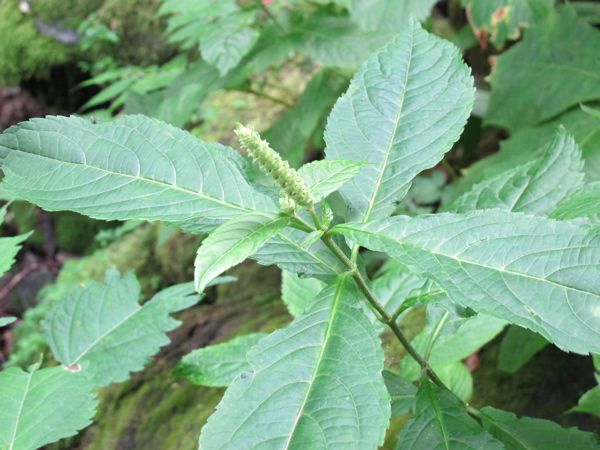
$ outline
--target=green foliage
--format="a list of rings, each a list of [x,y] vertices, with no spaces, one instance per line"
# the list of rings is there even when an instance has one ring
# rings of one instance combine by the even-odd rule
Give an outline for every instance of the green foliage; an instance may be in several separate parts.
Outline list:
[[[176,373],[196,384],[204,386],[221,387],[226,387],[233,382],[236,377],[243,373],[248,373],[252,371],[246,356],[247,352],[259,342],[267,334],[263,333],[253,333],[237,337],[229,341],[196,350],[186,355],[176,367]]]
[[[510,326],[501,343],[498,361],[498,368],[503,371],[510,373],[515,373],[537,353],[546,346],[548,345],[548,341],[541,336],[526,329],[515,326]]]
[[[599,260],[600,243],[598,234],[584,223],[555,221],[540,217],[494,210],[461,214],[448,214],[410,219],[402,216],[363,224],[354,223],[336,226],[335,230],[355,242],[372,250],[385,251],[416,272],[432,279],[457,303],[504,319],[537,332],[563,349],[583,354],[600,351],[599,318],[596,308],[599,292],[589,267]],[[553,308],[546,308],[547,301],[552,301]]]
[[[582,449],[600,449],[600,441],[596,435],[574,429],[564,429],[552,422],[546,420],[526,417],[518,418],[513,414],[490,407],[486,407],[481,410],[481,419],[485,428],[505,445],[506,450],[558,450],[566,448]]]
[[[491,79],[492,88],[487,121],[514,130],[536,125],[561,113],[581,102],[589,101],[600,98],[600,86],[597,75],[600,71],[600,63],[595,50],[600,43],[600,32],[578,17],[569,5],[564,5],[557,12],[553,11],[526,32],[523,40],[497,58]],[[544,77],[539,77],[540,71],[544,71]],[[545,95],[552,91],[555,95]]]
[[[406,31],[366,62],[353,80],[347,93],[338,101],[329,118],[325,136],[327,158],[370,162],[340,191],[351,208],[351,217],[363,221],[388,216],[394,209],[394,202],[400,201],[406,194],[414,177],[423,170],[435,166],[460,135],[473,103],[473,82],[468,69],[460,60],[457,50],[450,44],[426,33],[416,22],[411,22]],[[451,84],[453,89],[446,89]]]
[[[287,327],[260,340],[247,355],[253,374],[243,374],[234,380],[216,411],[202,430],[199,444],[203,448],[252,448],[268,445],[278,448],[373,448],[382,443],[390,412],[389,397],[381,376],[383,356],[376,333],[358,306],[358,294],[348,277],[342,277],[321,293],[312,310]],[[344,423],[343,434],[335,423],[339,421]]]
[[[79,430],[91,424],[97,405],[95,395],[92,391],[93,385],[82,372],[73,372],[61,367],[39,369],[38,365],[33,365],[27,372],[17,368],[10,368],[0,373],[0,447],[17,450],[34,450],[57,440],[74,435]]]
[[[28,234],[14,237],[4,237],[0,238],[0,277],[11,267],[19,250],[20,250],[21,244],[28,236]],[[0,208],[0,226],[4,221],[7,209],[6,205]]]
[[[164,2],[173,41],[193,52],[198,45],[201,57],[167,89],[157,89],[136,105],[185,123],[201,98],[215,88],[248,86],[256,69],[285,61],[288,53],[298,52],[326,65],[348,67],[364,62],[329,116],[325,132],[326,158],[295,169],[252,129],[238,126],[238,138],[249,159],[222,145],[206,143],[165,123],[138,115],[98,125],[76,118],[52,117],[21,123],[0,135],[0,158],[5,192],[51,210],[71,210],[106,220],[158,220],[197,234],[208,234],[195,255],[195,288],[201,292],[222,273],[249,257],[283,268],[282,297],[294,317],[290,324],[269,334],[250,334],[185,355],[176,371],[196,384],[229,387],[200,434],[200,449],[278,448],[374,449],[384,444],[391,415],[412,414],[395,440],[398,449],[458,449],[542,448],[567,440],[596,449],[595,436],[537,419],[521,418],[490,408],[476,409],[466,403],[473,392],[473,377],[463,361],[496,336],[507,324],[523,326],[564,350],[583,354],[600,353],[600,235],[584,208],[597,187],[586,183],[598,157],[591,144],[597,133],[597,116],[581,109],[542,124],[592,95],[571,92],[588,87],[584,78],[566,86],[567,100],[537,106],[517,124],[515,115],[531,97],[517,95],[510,117],[511,144],[527,142],[526,157],[504,148],[497,160],[454,191],[457,200],[445,206],[453,213],[397,215],[416,175],[438,165],[460,137],[474,102],[473,78],[455,46],[430,34],[387,2],[338,1],[333,5],[292,3],[265,10],[259,3],[217,2],[192,3],[172,0]],[[165,333],[177,324],[168,314],[197,303],[188,283],[167,288],[140,307],[140,287],[133,277],[109,274],[105,284],[88,284],[56,304],[47,318],[46,329],[55,357],[70,370],[89,376],[97,386],[126,379],[130,371],[138,371],[166,340]],[[574,35],[597,32],[563,9],[539,19],[527,30],[527,37],[498,58],[505,60],[536,48],[529,32],[541,26],[549,43],[560,34],[551,27],[570,19],[577,25],[551,56],[560,60]],[[305,158],[298,154],[319,127],[329,96],[280,145],[299,162]],[[308,84],[300,104],[284,115],[284,124],[294,123],[319,93],[326,78]],[[407,354],[393,372],[386,369],[382,341],[397,339]],[[492,124],[503,84],[500,61],[492,81],[492,101],[486,119]],[[424,329],[408,335],[403,320],[427,310]],[[401,4],[423,18],[432,4],[407,0]],[[439,182],[428,196],[431,209],[444,197]],[[496,40],[512,37],[514,23],[497,31]],[[596,394],[593,389],[577,407],[587,411]],[[565,124],[548,144],[548,135],[562,119]],[[524,66],[548,55],[521,57]],[[398,37],[387,33],[398,23],[404,24]],[[366,59],[372,45],[387,44]],[[528,357],[528,351],[509,366],[515,367]],[[558,83],[555,73],[548,76],[549,83]]]
[[[492,0],[483,2],[474,0],[462,0],[462,4],[467,8],[471,24],[476,34],[482,39],[487,35],[492,43],[498,48],[502,48],[508,40],[517,40],[521,35],[521,29],[529,26],[537,19],[551,11],[554,0]]]
[[[189,295],[194,292],[191,284],[177,285],[162,291],[142,306],[138,304],[140,293],[140,286],[134,275],[130,273],[121,278],[117,270],[107,272],[105,284],[92,282],[88,286],[76,289],[54,306],[43,324],[48,342],[56,359],[67,367],[82,368],[98,387],[126,380],[130,373],[141,370],[158,350],[170,341],[165,334],[178,326],[179,322],[171,318],[169,314],[193,305],[198,301],[197,295]],[[83,327],[79,324],[95,323],[95,327]]]
[[[414,418],[409,421],[400,433],[396,449],[424,450],[433,448],[458,449],[483,449],[498,450],[503,448],[502,444],[481,428],[477,422],[468,415],[463,405],[447,391],[443,390],[424,379],[416,395],[415,404]]]
[[[20,13],[17,1],[3,1],[0,10],[0,41],[6,43],[10,42],[10,45],[0,45],[0,84],[7,85],[18,84],[21,80],[36,76],[40,77],[47,76],[51,67],[64,62],[69,58],[70,52],[69,48],[62,45],[48,37],[39,35],[32,17]],[[53,1],[54,5],[73,2],[65,2]],[[42,1],[41,4],[48,3]]]

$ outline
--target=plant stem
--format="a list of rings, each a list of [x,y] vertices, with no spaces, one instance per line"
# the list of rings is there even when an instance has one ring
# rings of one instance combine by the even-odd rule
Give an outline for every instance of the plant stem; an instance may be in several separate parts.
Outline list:
[[[287,108],[291,108],[295,105],[285,100],[260,91],[249,88],[246,89],[243,89],[242,92],[244,92],[252,94],[259,97],[264,98],[273,102],[276,103],[286,106]]]
[[[415,360],[421,367],[424,373],[436,384],[444,389],[449,390],[435,372],[426,360],[420,355],[400,329],[393,317],[389,315],[371,290],[362,274],[355,263],[350,259],[346,255],[329,234],[323,234],[322,241],[341,262],[345,264],[354,280],[369,304],[376,314],[379,321],[388,326],[406,350]],[[321,228],[321,225],[316,214],[311,214],[317,228]]]
[[[286,30],[271,12],[268,8],[262,1],[263,0],[255,0],[255,2],[259,7],[269,18],[273,23],[281,32],[286,33]]]

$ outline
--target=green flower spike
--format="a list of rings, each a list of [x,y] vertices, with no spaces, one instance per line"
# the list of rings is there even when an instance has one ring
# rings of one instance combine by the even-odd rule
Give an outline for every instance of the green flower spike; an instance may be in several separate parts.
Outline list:
[[[243,148],[258,166],[267,174],[274,178],[284,192],[284,203],[289,207],[294,203],[311,209],[314,203],[310,191],[303,179],[294,169],[289,166],[288,162],[283,160],[278,153],[271,148],[267,141],[261,139],[260,135],[256,131],[249,127],[239,124],[235,131]]]

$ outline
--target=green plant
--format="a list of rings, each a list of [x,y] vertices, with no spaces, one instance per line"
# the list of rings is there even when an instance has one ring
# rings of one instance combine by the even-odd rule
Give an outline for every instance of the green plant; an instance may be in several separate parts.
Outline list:
[[[600,235],[589,217],[576,199],[586,187],[581,149],[564,128],[558,128],[539,156],[528,163],[496,174],[474,185],[439,214],[415,216],[393,215],[418,174],[437,165],[460,137],[474,102],[473,80],[456,47],[424,31],[416,21],[410,21],[402,33],[365,61],[329,116],[325,134],[326,158],[293,170],[254,130],[238,127],[241,144],[264,173],[260,178],[250,160],[223,145],[205,143],[167,124],[141,116],[124,116],[111,123],[95,124],[73,116],[32,119],[0,135],[0,155],[6,192],[50,210],[68,209],[104,220],[160,220],[194,233],[210,233],[199,248],[195,266],[195,286],[200,293],[223,272],[251,256],[263,264],[277,264],[284,272],[284,300],[295,317],[289,326],[265,336],[251,335],[186,356],[178,370],[195,382],[228,387],[219,406],[200,433],[201,449],[274,448],[376,449],[383,442],[391,415],[410,411],[413,415],[397,437],[398,449],[463,448],[600,448],[597,436],[536,418],[523,418],[489,407],[477,409],[468,404],[471,378],[460,361],[496,335],[509,323],[534,331],[564,350],[583,354],[600,353]],[[101,385],[122,380],[165,341],[163,332],[175,325],[166,313],[194,304],[198,298],[188,296],[189,284],[164,291],[140,308],[134,278],[112,273],[105,284],[77,290],[47,317],[48,336],[56,358],[67,368]],[[385,370],[380,334],[390,331],[408,353],[397,372]],[[401,319],[422,304],[427,306],[428,324],[412,341],[402,329]],[[132,310],[138,314],[109,341],[98,344],[99,329],[76,325],[98,322],[111,331]],[[370,280],[361,248],[384,253],[391,258]],[[0,398],[0,421],[14,421],[16,388]],[[69,422],[68,434],[87,423],[88,415]],[[100,313],[108,303],[128,310],[122,313]],[[23,442],[20,448],[32,448],[40,442]],[[28,376],[22,374],[13,384],[21,386]],[[144,318],[161,325],[151,330]]]

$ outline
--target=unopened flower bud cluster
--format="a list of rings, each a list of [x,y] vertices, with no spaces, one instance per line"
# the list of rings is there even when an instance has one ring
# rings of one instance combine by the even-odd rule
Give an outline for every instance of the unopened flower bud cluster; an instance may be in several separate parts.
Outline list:
[[[289,166],[288,162],[283,160],[277,152],[272,149],[266,141],[262,140],[259,134],[255,130],[239,124],[235,131],[239,139],[242,146],[253,160],[264,172],[272,177],[282,189],[284,194],[282,198],[284,202],[289,208],[293,208],[293,202],[308,208],[312,207],[313,201],[309,189],[300,175],[294,169]]]

